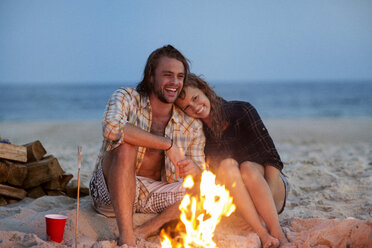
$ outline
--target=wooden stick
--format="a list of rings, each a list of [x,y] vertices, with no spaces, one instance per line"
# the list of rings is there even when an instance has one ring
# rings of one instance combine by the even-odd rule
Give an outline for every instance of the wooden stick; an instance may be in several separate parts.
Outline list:
[[[76,220],[75,237],[75,248],[77,248],[77,244],[78,230],[78,222],[79,208],[79,204],[80,186],[80,173],[81,163],[82,147],[80,146],[78,146],[78,180],[77,197],[77,203]]]

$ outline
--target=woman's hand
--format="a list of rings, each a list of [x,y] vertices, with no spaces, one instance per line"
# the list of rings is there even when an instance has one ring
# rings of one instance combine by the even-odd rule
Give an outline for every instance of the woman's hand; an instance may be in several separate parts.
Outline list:
[[[180,169],[178,165],[178,162],[185,160],[186,160],[184,153],[181,148],[177,147],[175,144],[171,144],[173,145],[169,149],[165,151],[166,154],[172,162],[174,164],[175,168],[176,179],[177,181],[180,177]]]
[[[175,168],[176,180],[180,178],[184,178],[189,175],[193,176],[194,178],[199,175],[201,174],[202,170],[190,159],[186,158],[182,149],[173,144],[171,148],[165,152],[167,153],[166,154],[172,162],[174,164]]]
[[[187,159],[179,161],[176,167],[179,167],[179,172],[180,177],[184,178],[190,175],[194,178],[195,178],[200,175],[202,171],[200,167],[199,167],[190,159]]]

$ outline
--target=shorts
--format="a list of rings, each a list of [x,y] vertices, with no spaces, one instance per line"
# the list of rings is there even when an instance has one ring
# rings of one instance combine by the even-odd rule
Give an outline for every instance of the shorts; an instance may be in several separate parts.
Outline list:
[[[133,212],[142,213],[160,213],[169,207],[182,200],[185,194],[185,189],[182,185],[182,182],[168,183],[154,180],[146,177],[136,176],[136,195],[134,201]],[[96,171],[93,175],[89,185],[90,195],[93,201],[93,206],[97,212],[107,217],[115,217],[115,214],[110,197],[109,191],[104,177],[101,164],[99,165]],[[144,199],[140,199],[139,194],[140,196],[141,187],[146,187],[146,191],[148,194]]]
[[[278,213],[279,214],[281,214],[284,210],[286,204],[286,200],[288,196],[289,192],[289,183],[286,177],[283,173],[280,173],[280,177],[281,177],[284,183],[285,189],[285,197],[284,202],[282,207]]]

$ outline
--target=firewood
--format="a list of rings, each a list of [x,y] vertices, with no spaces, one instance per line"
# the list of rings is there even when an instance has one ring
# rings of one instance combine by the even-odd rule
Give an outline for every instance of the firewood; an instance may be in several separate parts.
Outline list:
[[[68,182],[73,178],[73,175],[71,174],[65,174],[53,179],[50,181],[43,184],[42,185],[44,189],[49,190],[59,190],[64,191]]]
[[[5,162],[1,161],[0,162],[0,183],[4,183],[7,182],[8,178],[8,171],[9,171],[8,167]]]
[[[46,195],[46,194],[41,186],[38,186],[27,190],[27,197],[34,198],[38,198]]]
[[[23,164],[15,163],[7,161],[8,166],[9,170],[8,176],[8,180],[7,180],[10,185],[17,186],[22,186],[24,181],[27,176],[27,171],[28,173],[27,167]]]
[[[58,161],[54,156],[51,155],[39,161],[26,164],[27,169],[28,171],[26,179],[24,180],[23,187],[26,188],[31,188],[37,186],[41,184],[49,181],[63,174],[64,172],[60,166],[59,162]]]
[[[47,195],[50,196],[59,196],[64,195],[62,196],[66,195],[64,192],[56,190],[49,190],[51,191],[47,191]]]
[[[46,153],[46,151],[45,149],[39,140],[37,140],[35,141],[24,145],[27,149],[27,162],[32,162],[41,160]]]
[[[8,205],[16,203],[20,201],[20,200],[15,199],[11,198],[6,198],[6,200],[8,204]]]
[[[8,204],[5,198],[1,196],[0,197],[0,206],[4,206]]]
[[[11,198],[21,199],[25,198],[27,193],[24,189],[17,188],[10,186],[2,184],[0,184],[0,195],[4,196],[13,197]]]
[[[69,197],[76,198],[77,196],[77,189],[78,183],[76,179],[74,179],[67,184],[66,189],[66,193]],[[84,185],[81,182],[80,189],[80,196],[84,196],[89,195],[89,188]]]
[[[0,158],[16,161],[21,162],[26,162],[27,160],[27,148],[23,146],[14,145],[12,144],[0,143]]]

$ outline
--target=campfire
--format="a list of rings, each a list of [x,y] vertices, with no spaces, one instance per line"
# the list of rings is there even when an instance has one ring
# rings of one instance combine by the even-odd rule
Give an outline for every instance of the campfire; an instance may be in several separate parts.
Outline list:
[[[216,177],[211,171],[204,171],[201,177],[200,188],[200,193],[196,196],[189,194],[185,195],[179,207],[181,214],[180,218],[183,225],[177,225],[176,229],[177,237],[172,237],[163,230],[160,235],[162,248],[169,248],[174,247],[178,248],[217,247],[213,239],[215,228],[223,216],[229,216],[234,212],[236,208],[230,195],[223,185],[217,185],[215,182]],[[194,185],[193,177],[189,176],[185,178],[183,186],[188,189],[191,189]]]

